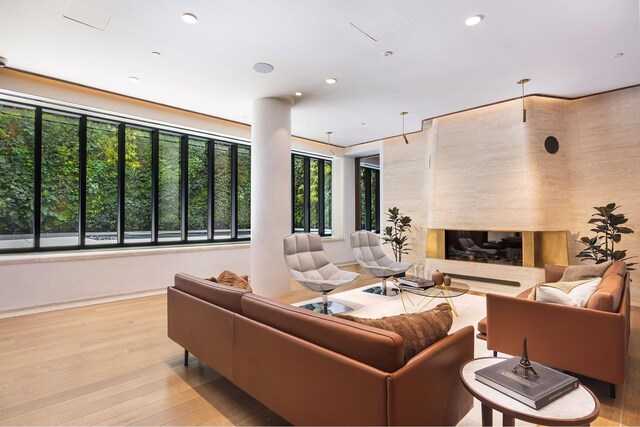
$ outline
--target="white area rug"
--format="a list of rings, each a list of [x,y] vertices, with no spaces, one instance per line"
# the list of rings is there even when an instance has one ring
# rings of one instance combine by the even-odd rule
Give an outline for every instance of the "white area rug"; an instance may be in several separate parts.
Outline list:
[[[372,294],[362,291],[376,285],[368,285],[356,289],[329,295],[329,301],[336,301],[351,307],[353,311],[346,313],[357,317],[372,318],[377,318],[418,311],[416,307],[411,305],[405,295],[405,306],[403,306],[402,297],[398,295],[390,297]],[[469,325],[473,326],[477,333],[477,324],[486,314],[486,297],[466,294],[452,299],[459,315],[454,317],[451,333]],[[458,425],[463,426],[481,426],[481,407],[479,401],[474,399],[474,407]],[[492,352],[487,350],[485,341],[475,338],[474,349],[475,357],[481,357],[492,356]],[[294,304],[298,306],[321,302],[321,297]],[[446,300],[441,298],[437,298],[424,309],[429,309]],[[416,305],[423,297],[410,293],[409,297]],[[497,426],[501,421],[501,414],[494,411],[494,422]],[[516,425],[532,425],[516,419]]]

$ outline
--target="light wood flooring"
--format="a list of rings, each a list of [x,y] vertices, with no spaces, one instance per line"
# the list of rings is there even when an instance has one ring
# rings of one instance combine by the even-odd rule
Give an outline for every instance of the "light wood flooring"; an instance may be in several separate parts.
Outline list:
[[[162,295],[83,307],[0,320],[0,425],[280,425],[288,423],[192,356],[189,368],[182,366],[183,350],[166,336],[166,297]],[[584,381],[600,398],[602,405],[601,416],[593,425],[640,425],[640,309],[634,308],[632,312],[632,337],[629,353],[628,381],[618,392],[618,400],[608,398],[606,385],[592,380]],[[292,294],[281,300],[288,302],[300,301],[318,296],[292,284]],[[376,282],[356,267],[350,268],[364,274],[352,287]]]

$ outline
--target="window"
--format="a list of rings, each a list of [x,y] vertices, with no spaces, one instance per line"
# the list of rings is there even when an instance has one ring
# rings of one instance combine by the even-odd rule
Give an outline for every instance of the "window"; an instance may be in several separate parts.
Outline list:
[[[58,246],[77,246],[79,242],[79,133],[80,120],[78,116],[68,116],[44,111],[42,115],[41,174],[40,246],[44,247]]]
[[[0,105],[0,250],[14,250],[34,247],[34,169],[35,125],[35,109],[21,107],[9,105]]]
[[[118,233],[118,127],[116,123],[88,119],[87,126],[86,179],[86,228],[85,245],[91,245],[112,244],[117,243]]]
[[[193,241],[198,240],[208,240],[209,206],[209,182],[208,178],[209,162],[209,142],[205,140],[194,138],[189,138],[188,145],[188,204],[189,208],[188,213],[188,222],[189,228],[188,235],[188,239]]]
[[[124,210],[124,237],[125,243],[148,243],[152,241],[151,225],[152,217],[152,196],[151,192],[152,182],[152,130],[129,127],[125,128],[125,138],[124,149],[125,153],[124,192],[125,197]]]
[[[331,194],[332,172],[331,161],[325,159],[293,154],[292,159],[292,232],[310,232],[326,236],[331,235],[331,215],[332,209]]]
[[[360,215],[359,222],[361,230],[366,230],[380,233],[380,214],[379,210],[380,198],[380,170],[369,165],[360,167],[359,183],[360,193]]]
[[[0,252],[13,252],[127,246],[174,244],[178,243],[246,240],[250,237],[251,195],[250,182],[251,148],[231,141],[183,132],[125,122],[114,116],[95,117],[60,108],[24,105],[0,100]]]

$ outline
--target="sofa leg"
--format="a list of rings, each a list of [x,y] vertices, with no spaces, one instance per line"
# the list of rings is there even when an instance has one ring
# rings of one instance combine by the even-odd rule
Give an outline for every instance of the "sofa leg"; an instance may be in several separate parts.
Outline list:
[[[498,356],[498,352],[494,350],[493,353],[493,357],[497,357]]]
[[[616,398],[616,385],[612,383],[609,384],[610,397],[614,399]]]
[[[184,366],[188,366],[189,351],[185,349],[184,352]]]

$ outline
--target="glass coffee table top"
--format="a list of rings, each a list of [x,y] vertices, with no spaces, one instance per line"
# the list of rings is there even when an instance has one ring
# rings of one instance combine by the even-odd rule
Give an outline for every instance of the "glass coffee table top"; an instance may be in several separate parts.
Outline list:
[[[404,291],[414,294],[426,297],[441,298],[454,298],[466,294],[469,290],[469,286],[463,283],[457,282],[452,282],[450,286],[439,285],[427,288],[420,288],[403,284],[399,282],[395,284]]]
[[[402,298],[403,293],[419,295],[423,298],[416,304],[409,297],[408,299],[411,304],[418,307],[420,311],[423,310],[427,307],[437,298],[445,299],[448,304],[449,302],[455,316],[459,316],[458,312],[453,302],[453,298],[466,294],[469,290],[469,286],[466,284],[458,282],[452,282],[450,286],[440,285],[424,288],[420,288],[394,281],[393,283],[399,290]]]

